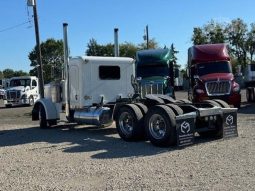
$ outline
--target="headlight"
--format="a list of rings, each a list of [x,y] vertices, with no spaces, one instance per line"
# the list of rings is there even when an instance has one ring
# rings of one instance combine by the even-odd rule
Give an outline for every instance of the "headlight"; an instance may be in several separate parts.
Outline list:
[[[240,90],[240,86],[239,85],[233,88],[234,93],[235,92],[239,92]]]
[[[240,85],[238,83],[234,82],[233,83],[233,87],[232,85],[233,89],[233,92],[239,92],[240,90]]]
[[[205,93],[203,89],[196,89],[196,93],[201,94]]]

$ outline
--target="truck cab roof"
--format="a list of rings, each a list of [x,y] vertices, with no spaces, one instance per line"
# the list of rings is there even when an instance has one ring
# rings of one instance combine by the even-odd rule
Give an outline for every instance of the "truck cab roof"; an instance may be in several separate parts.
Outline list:
[[[210,44],[196,45],[191,47],[188,51],[190,61],[194,63],[195,62],[205,62],[214,61],[219,60],[217,61],[226,60],[230,61],[230,57],[228,53],[227,46],[227,45],[222,43],[220,44]]]
[[[142,65],[147,64],[145,65],[152,63],[167,63],[167,65],[169,61],[173,60],[173,54],[171,50],[169,49],[146,49],[148,50],[143,50],[137,51],[136,59],[137,65]]]
[[[10,80],[17,79],[37,79],[37,77],[35,76],[17,76],[19,77],[14,77],[10,78]]]

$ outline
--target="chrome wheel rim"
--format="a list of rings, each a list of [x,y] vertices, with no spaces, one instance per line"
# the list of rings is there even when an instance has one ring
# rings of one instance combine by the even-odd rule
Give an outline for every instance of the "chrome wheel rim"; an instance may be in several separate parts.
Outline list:
[[[122,112],[119,118],[119,126],[122,132],[126,135],[131,135],[133,130],[134,121],[132,116],[131,114],[127,112],[123,112],[123,114]]]
[[[157,114],[153,114],[150,119],[149,122],[149,130],[152,137],[156,139],[161,139],[165,136],[166,132],[166,123],[164,119],[161,115]]]
[[[30,96],[29,103],[31,106],[34,105],[34,99],[31,97]]]

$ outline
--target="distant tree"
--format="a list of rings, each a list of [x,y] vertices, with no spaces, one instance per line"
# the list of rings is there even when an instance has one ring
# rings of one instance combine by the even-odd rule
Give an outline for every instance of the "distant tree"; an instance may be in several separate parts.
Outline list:
[[[4,79],[5,78],[10,78],[15,76],[14,73],[15,73],[13,69],[8,69],[10,68],[3,70]]]
[[[0,79],[4,78],[8,78],[20,76],[24,76],[28,75],[28,73],[24,71],[20,70],[19,71],[15,71],[12,69],[6,68],[8,69],[6,69],[2,71],[0,71]]]
[[[175,49],[173,42],[171,45],[171,48],[170,48],[172,52],[173,56],[173,61],[175,64],[176,66],[177,64],[177,58],[176,54],[177,54],[180,52],[176,50],[176,47]]]
[[[247,34],[248,30],[247,26],[242,19],[238,18],[231,21],[231,23],[227,26],[226,30],[228,34],[228,40],[230,44],[231,51],[237,59],[239,63],[239,64],[244,65],[246,64],[247,54],[246,46]]]
[[[109,43],[105,45],[101,45],[97,43],[97,42],[93,37],[91,40],[90,38],[88,45],[87,43],[87,48],[85,52],[86,55],[89,56],[114,56],[114,49],[113,51],[114,45],[110,43]]]
[[[135,45],[129,42],[124,42],[126,43],[120,44],[120,56],[125,57],[129,57],[134,58],[136,57],[136,53],[138,49],[139,48]]]
[[[154,49],[159,48],[158,43],[159,42],[156,42],[155,38],[153,38],[149,40],[149,49]],[[143,42],[139,44],[138,43],[138,48],[141,49],[147,49],[147,42]]]
[[[29,74],[28,73],[21,70],[17,71],[14,71],[14,76],[28,76]]]
[[[61,78],[62,70],[62,65],[64,61],[64,57],[63,42],[62,40],[49,39],[44,42],[41,43],[42,62],[43,66],[43,70],[44,82],[47,83],[55,79],[59,79]],[[29,58],[31,62],[30,66],[34,68],[29,72],[31,76],[32,75],[38,76],[37,73],[37,67],[38,65],[37,60],[36,47],[34,47],[34,48],[29,54]]]
[[[207,42],[207,38],[205,33],[202,28],[198,27],[197,27],[193,29],[193,33],[192,40],[194,45],[206,44]]]
[[[86,55],[91,56],[102,56],[101,53],[102,55],[101,48],[101,44],[100,46],[94,38],[92,38],[91,40],[90,38],[88,45],[87,43],[87,48],[85,52]]]
[[[213,20],[209,21],[204,27],[204,30],[207,37],[207,42],[210,43],[214,44],[217,43],[224,43],[226,39],[225,30],[225,24],[223,23],[219,23]]]
[[[210,43],[211,44],[220,43],[224,43],[226,40],[225,28],[225,24],[216,22],[213,20],[212,20],[202,27],[195,27],[193,30],[193,32],[192,41],[194,45],[206,44]]]
[[[3,73],[4,72],[0,71],[0,79],[3,79],[4,77]]]
[[[249,54],[248,58],[251,64],[254,60],[253,58],[255,51],[255,23],[251,23],[251,28],[249,32],[247,34],[246,49]]]
[[[98,44],[96,40],[92,38],[91,40],[90,38],[88,45],[87,43],[87,48],[85,52],[86,55],[89,56],[114,56],[114,45],[110,43],[103,45]],[[119,47],[120,57],[130,57],[135,58],[137,50],[146,49],[146,43],[141,43],[137,45],[134,44],[129,42],[126,42],[119,45]],[[152,48],[158,48],[158,43],[154,40],[156,39],[151,39],[149,42],[149,47]]]

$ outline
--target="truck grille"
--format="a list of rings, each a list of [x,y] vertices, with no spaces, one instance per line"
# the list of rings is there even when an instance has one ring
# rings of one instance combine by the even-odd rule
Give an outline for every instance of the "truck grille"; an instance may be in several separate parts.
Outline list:
[[[148,83],[140,85],[140,92],[142,97],[145,97],[145,95],[150,94],[163,94],[163,83]]]
[[[207,93],[209,96],[212,95],[223,95],[230,94],[231,86],[231,82],[229,81],[209,81],[211,82],[206,82],[206,89]]]
[[[21,94],[20,90],[8,90],[6,91],[7,99],[8,100],[19,99],[21,95]]]

